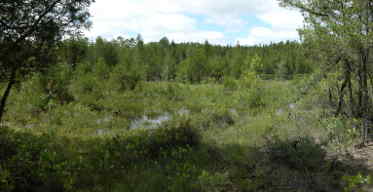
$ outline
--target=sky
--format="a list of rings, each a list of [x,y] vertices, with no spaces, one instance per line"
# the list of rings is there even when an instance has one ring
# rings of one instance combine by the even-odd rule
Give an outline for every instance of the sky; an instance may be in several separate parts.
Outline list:
[[[93,38],[100,36],[108,39],[112,39],[121,36],[125,38],[135,37],[140,33],[145,42],[151,42],[158,41],[163,37],[167,37],[170,41],[181,42],[201,42],[208,41],[213,44],[228,45],[234,45],[238,43],[244,45],[267,44],[271,42],[277,42],[287,40],[299,40],[298,34],[296,29],[303,27],[303,18],[300,12],[280,7],[276,0],[98,0],[90,7],[92,26],[90,30],[85,32],[86,36]]]

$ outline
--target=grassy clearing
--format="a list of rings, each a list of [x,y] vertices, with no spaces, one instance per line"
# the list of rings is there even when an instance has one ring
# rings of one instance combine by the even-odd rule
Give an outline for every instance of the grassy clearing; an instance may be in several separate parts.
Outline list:
[[[142,83],[133,91],[116,91],[105,83],[93,82],[92,89],[84,92],[84,88],[79,89],[81,81],[71,84],[67,94],[74,96],[74,101],[62,105],[54,99],[53,93],[46,93],[39,87],[37,78],[23,85],[20,91],[14,92],[10,102],[9,110],[6,119],[12,126],[24,130],[32,130],[32,132],[47,133],[52,132],[58,135],[69,136],[94,136],[98,131],[117,132],[122,132],[130,129],[133,122],[146,116],[150,119],[155,119],[159,116],[166,115],[175,118],[179,116],[188,116],[203,128],[214,127],[209,124],[226,127],[225,124],[231,125],[244,121],[249,117],[261,113],[272,112],[290,103],[294,94],[289,82],[257,81],[255,85],[240,85],[240,81],[234,81],[234,85],[204,84],[195,85],[167,82],[160,82]]]
[[[321,88],[317,86],[306,93],[302,93],[299,88],[307,85],[302,81],[276,81],[255,79],[249,73],[247,78],[222,84],[209,83],[196,85],[168,82],[142,83],[133,90],[121,91],[115,90],[103,81],[94,81],[88,90],[81,87],[81,81],[71,83],[66,92],[74,98],[72,102],[65,104],[58,103],[53,96],[38,90],[38,79],[32,79],[12,95],[6,118],[6,124],[8,128],[2,129],[1,149],[4,156],[0,158],[0,188],[4,191],[144,191],[339,191],[348,185],[343,182],[343,176],[356,175],[358,171],[367,175],[365,167],[357,170],[346,163],[328,158],[328,152],[345,150],[356,136],[352,129],[348,129],[354,122],[331,117],[327,109],[314,96],[319,94]]]

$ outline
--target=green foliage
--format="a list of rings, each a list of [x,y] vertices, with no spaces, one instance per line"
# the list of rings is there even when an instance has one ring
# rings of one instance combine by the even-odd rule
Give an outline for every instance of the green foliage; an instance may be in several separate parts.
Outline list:
[[[164,125],[164,127],[156,130],[146,130],[130,131],[127,135],[114,137],[112,140],[105,144],[105,150],[108,149],[111,157],[114,158],[113,161],[108,161],[113,167],[113,162],[117,162],[121,164],[117,166],[127,166],[128,163],[149,159],[154,159],[160,156],[162,152],[167,151],[174,148],[183,147],[193,147],[199,145],[200,141],[199,135],[197,131],[191,125],[189,120],[182,121],[172,122]]]
[[[10,170],[4,169],[1,167],[0,168],[0,189],[5,192],[8,192],[13,191],[15,186],[14,181],[12,181],[11,175],[9,171]]]
[[[240,82],[239,81],[241,89],[249,89],[253,88],[258,87],[258,84],[260,80],[255,72],[251,72],[247,71],[248,72],[244,72],[241,77]]]
[[[44,75],[39,75],[40,80],[40,85],[44,90],[45,94],[47,94],[50,99],[53,99],[58,102],[63,104],[66,103],[71,102],[73,99],[72,95],[69,92],[68,88],[70,85],[73,75],[73,73],[71,69],[68,65],[63,63],[58,63],[60,64],[54,65],[55,66],[49,68],[47,73]]]
[[[5,110],[6,102],[13,86],[17,81],[26,78],[30,74],[37,72],[45,72],[48,67],[58,63],[57,54],[57,45],[66,35],[79,34],[82,28],[88,28],[89,24],[88,20],[90,15],[87,9],[93,1],[89,0],[70,1],[62,0],[52,2],[50,1],[31,0],[31,1],[18,0],[16,1],[5,1],[1,2],[0,7],[1,11],[0,16],[1,21],[0,26],[0,66],[2,70],[0,72],[0,81],[8,84],[7,89],[1,97],[0,110],[0,121],[1,121]],[[16,15],[23,15],[18,17],[13,17]]]
[[[368,126],[365,125],[371,122],[370,118],[372,105],[371,101],[372,95],[372,90],[371,86],[372,78],[372,72],[368,67],[371,60],[369,56],[372,52],[370,39],[373,37],[372,12],[373,6],[370,0],[365,0],[357,1],[353,0],[337,1],[307,0],[303,1],[299,0],[281,0],[283,5],[300,9],[304,14],[305,20],[307,25],[300,31],[305,46],[309,48],[309,52],[315,62],[319,62],[322,70],[325,70],[326,74],[329,72],[337,74],[337,82],[333,82],[333,86],[329,86],[330,102],[333,104],[337,114],[347,116],[353,118],[361,118],[364,122],[364,126],[362,126],[362,142],[367,142]]]
[[[103,93],[99,88],[99,84],[103,82],[98,80],[98,77],[90,74],[87,74],[79,76],[79,81],[75,81],[70,85],[69,90],[70,88],[70,93],[73,95],[74,99],[88,105],[96,103],[96,101],[102,97],[103,97]]]
[[[41,191],[69,191],[75,183],[74,182],[71,162],[63,154],[67,155],[62,143],[52,142],[51,138],[47,136],[35,136],[28,134],[17,133],[3,128],[0,135],[1,139],[1,153],[0,164],[2,165],[1,184],[0,186],[2,191],[28,191],[32,190]]]
[[[0,187],[5,191],[17,191],[18,187],[38,191],[216,191],[278,191],[278,185],[295,186],[309,191],[315,185],[316,191],[329,191],[330,187],[340,186],[332,182],[341,180],[340,173],[327,158],[326,151],[334,144],[352,145],[357,129],[348,129],[359,123],[340,118],[331,118],[330,103],[324,102],[330,85],[341,84],[339,73],[322,80],[318,77],[319,73],[303,77],[313,69],[304,54],[303,44],[291,42],[249,47],[226,47],[192,43],[176,44],[163,39],[158,43],[144,43],[140,36],[136,39],[118,39],[110,41],[99,38],[93,43],[79,45],[85,51],[75,62],[71,51],[60,55],[61,63],[40,74],[33,76],[11,95],[11,106],[4,125],[20,132],[8,132],[0,138]]]
[[[174,167],[180,165],[177,159],[181,160],[185,158],[185,155],[191,153],[192,148],[198,148],[201,143],[199,134],[190,124],[188,120],[183,121],[171,122],[163,128],[155,130],[141,130],[133,131],[121,136],[120,135],[103,140],[99,139],[90,140],[89,142],[69,141],[62,138],[57,138],[53,135],[46,135],[36,136],[29,134],[14,132],[7,129],[2,129],[0,136],[0,162],[1,166],[0,183],[1,191],[64,191],[76,191],[79,187],[84,187],[84,183],[91,182],[96,182],[93,187],[107,184],[102,174],[107,174],[111,178],[110,182],[114,181],[115,175],[129,173],[128,171],[135,169],[137,164],[140,167],[149,165],[156,166],[161,162],[161,159],[167,160],[171,158],[175,158],[175,162],[164,164],[170,166],[167,171],[174,171]],[[193,169],[193,174],[198,174],[194,165],[186,162],[184,166],[177,167],[179,173],[185,174]],[[191,175],[181,175],[175,180],[180,179],[180,183],[177,181],[173,181],[173,186],[167,186],[175,189],[182,183],[186,182],[185,179],[190,179]],[[83,148],[86,152],[82,153],[75,150]],[[97,176],[101,179],[95,181]],[[158,185],[162,180],[157,180]],[[143,179],[139,177],[139,182]],[[71,145],[74,143],[78,146]],[[153,175],[154,172],[149,172]]]
[[[175,82],[142,82],[134,89],[121,90],[111,83],[111,76],[114,71],[109,71],[109,79],[104,81],[94,76],[87,76],[95,73],[83,64],[77,66],[74,73],[86,74],[70,81],[68,90],[74,97],[74,101],[66,104],[49,102],[47,110],[30,117],[24,118],[29,114],[20,112],[27,105],[18,105],[26,102],[28,98],[24,89],[10,98],[17,98],[12,105],[17,107],[18,111],[10,110],[8,114],[18,114],[17,121],[7,115],[8,125],[29,134],[14,133],[8,134],[10,138],[20,138],[21,145],[4,144],[0,157],[13,156],[13,160],[21,159],[19,169],[12,167],[15,163],[10,160],[1,164],[0,185],[4,190],[13,191],[18,182],[12,174],[28,172],[24,181],[36,181],[40,184],[23,186],[41,191],[52,190],[52,186],[58,187],[60,191],[167,191],[278,191],[278,186],[296,186],[305,191],[312,188],[328,191],[333,187],[340,189],[335,180],[340,181],[343,171],[335,171],[334,164],[326,159],[324,142],[305,136],[309,132],[316,137],[318,133],[327,136],[326,132],[338,133],[338,141],[345,142],[348,136],[346,128],[355,124],[337,119],[321,120],[323,115],[315,104],[312,108],[306,108],[303,102],[294,102],[300,94],[295,88],[306,86],[310,80],[280,81],[262,80],[253,72],[243,73],[238,81],[233,79],[237,87],[228,88],[223,85],[211,83],[203,84],[186,84]],[[133,128],[132,124],[141,118],[154,119],[165,114],[170,118],[161,122],[157,128]],[[90,78],[91,90],[79,88],[86,78]],[[33,90],[41,85],[40,81],[32,80]],[[271,139],[266,144],[263,135]],[[80,97],[80,94],[94,97]],[[29,158],[39,160],[30,162]],[[31,124],[35,127],[26,129]]]
[[[351,171],[355,173],[356,170],[351,169],[350,165],[344,163],[337,160],[330,160],[324,146],[320,145],[313,138],[306,136],[297,137],[293,139],[286,138],[281,139],[275,136],[267,140],[263,148],[250,148],[245,165],[246,169],[242,171],[242,164],[234,173],[236,179],[241,178],[247,178],[239,181],[241,190],[256,191],[342,191],[346,184],[340,182],[344,174]]]
[[[219,192],[224,191],[225,187],[230,184],[229,183],[228,174],[226,173],[218,173],[212,174],[206,171],[202,171],[201,175],[198,177],[199,185],[201,186],[202,190],[202,191],[211,192]]]
[[[309,171],[313,171],[321,169],[320,165],[322,164],[326,156],[326,151],[322,149],[321,145],[316,143],[313,138],[306,137],[289,140],[282,141],[275,137],[268,141],[267,147],[267,151],[270,155],[269,157],[271,161],[277,162],[287,166],[292,169],[302,170]]]
[[[322,120],[321,122],[321,126],[323,126],[325,130],[325,135],[327,135],[327,142],[329,143],[330,147],[334,148],[334,150],[342,152],[346,151],[349,147],[353,146],[357,142],[360,135],[359,131],[357,129],[359,125],[362,123],[355,119],[345,119],[333,117],[334,118],[327,118]]]
[[[264,69],[262,61],[262,60],[257,54],[255,55],[254,55],[250,62],[251,69],[256,72],[259,73],[263,73]]]
[[[234,79],[234,78],[227,76],[228,77],[224,77],[223,84],[226,89],[235,90],[237,90],[239,88],[239,84],[238,84],[237,80]]]
[[[361,187],[368,184],[371,184],[372,180],[371,181],[371,176],[363,176],[360,172],[358,175],[354,176],[345,176],[341,179],[346,183],[346,185],[343,191],[345,192],[349,192],[356,191],[361,192],[366,191],[361,188]]]
[[[51,95],[48,95],[41,83],[41,79],[42,79],[39,75],[35,75],[28,81],[22,84],[21,89],[16,91],[11,95],[14,95],[13,100],[11,100],[9,104],[13,106],[13,111],[18,114],[24,116],[31,116],[36,115],[46,110],[48,110],[52,103],[52,99]]]
[[[138,81],[143,80],[157,81],[162,80],[175,80],[182,82],[199,83],[210,78],[220,81],[224,78],[231,78],[236,79],[240,78],[241,74],[249,70],[257,72],[258,75],[270,75],[272,79],[276,76],[291,79],[294,75],[308,73],[312,71],[309,63],[304,55],[304,51],[301,44],[294,42],[283,42],[276,44],[262,46],[244,47],[229,47],[215,46],[208,44],[196,44],[192,43],[178,44],[173,44],[167,43],[164,39],[156,43],[145,44],[141,41],[133,39],[125,39],[121,38],[110,41],[100,38],[96,38],[96,42],[85,46],[81,39],[72,39],[65,44],[77,44],[83,49],[86,55],[75,59],[82,63],[106,63],[109,69],[113,67],[113,83],[120,82],[122,88],[127,89],[133,89]],[[61,52],[69,56],[62,57],[66,63],[71,63],[74,59],[63,48]],[[290,68],[281,66],[292,66]],[[262,55],[266,52],[266,56]]]
[[[114,67],[113,70],[110,75],[110,85],[116,87],[117,91],[134,90],[143,79],[144,81],[144,76],[141,71],[142,70],[134,69],[129,69],[124,65],[120,64]]]

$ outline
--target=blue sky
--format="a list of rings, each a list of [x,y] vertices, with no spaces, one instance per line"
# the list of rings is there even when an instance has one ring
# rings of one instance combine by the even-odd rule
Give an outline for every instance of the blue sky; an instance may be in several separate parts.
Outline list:
[[[206,40],[214,44],[233,45],[238,42],[243,45],[263,44],[271,42],[276,42],[284,40],[298,40],[298,34],[296,29],[302,27],[303,18],[299,12],[279,7],[277,0],[169,0],[97,0],[90,9],[92,16],[93,27],[85,33],[88,37],[93,38],[100,36],[110,39],[119,36],[127,38],[141,34],[143,38],[146,42],[157,41],[165,36],[176,42],[203,42]]]

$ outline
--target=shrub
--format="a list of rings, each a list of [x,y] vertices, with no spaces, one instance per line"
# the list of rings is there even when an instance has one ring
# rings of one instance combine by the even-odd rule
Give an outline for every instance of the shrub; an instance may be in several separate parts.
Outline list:
[[[95,150],[100,150],[92,154],[101,154],[100,157],[108,157],[105,159],[100,159],[106,161],[99,163],[103,166],[109,165],[113,168],[124,168],[128,166],[132,163],[155,159],[161,157],[161,153],[175,149],[189,147],[198,146],[200,142],[200,136],[197,130],[192,127],[189,120],[184,120],[182,121],[177,121],[165,123],[163,128],[155,129],[142,129],[130,131],[123,135],[118,135],[107,141],[104,141],[102,145]]]
[[[258,77],[256,72],[252,72],[248,71],[249,72],[246,72],[241,75],[240,82],[240,87],[243,88],[250,88],[248,89],[252,88],[257,87],[259,82],[260,82],[260,79]]]
[[[130,69],[130,70],[123,64],[120,64],[116,65],[112,72],[110,74],[110,78],[109,80],[113,87],[115,84],[116,90],[120,91],[129,90],[134,90],[144,78],[144,73],[140,70]]]
[[[249,107],[252,108],[264,108],[268,103],[269,102],[268,93],[265,88],[261,87],[258,87],[251,89],[248,95],[248,99]]]
[[[300,137],[293,139],[280,140],[274,136],[273,140],[268,141],[266,147],[266,151],[271,161],[279,163],[288,167],[292,169],[310,171],[316,171],[322,168],[320,165],[322,165],[326,157],[326,152],[321,145],[316,143],[313,138],[307,137]]]
[[[230,184],[229,178],[227,173],[214,173],[212,174],[206,171],[202,171],[201,175],[198,178],[199,185],[201,186],[202,190],[203,191],[214,192],[225,191],[225,187]]]
[[[72,70],[67,64],[63,63],[59,63],[59,64],[53,66],[53,67],[49,68],[47,74],[40,75],[38,76],[40,85],[44,90],[45,93],[49,95],[49,97],[54,99],[58,101],[58,102],[62,104],[67,103],[73,101],[73,97],[69,92],[68,88],[70,84],[72,78],[73,72]]]
[[[52,138],[48,136],[34,136],[30,134],[13,132],[6,129],[1,129],[0,136],[0,171],[0,191],[69,191],[74,183],[70,166],[71,165],[70,161],[66,158],[66,154],[62,142],[60,146],[56,144],[58,142],[51,142]]]
[[[48,102],[49,104],[51,97],[43,90],[45,89],[40,82],[40,76],[38,75],[34,75],[31,79],[22,84],[22,89],[18,91],[13,93],[15,100],[13,104],[15,105],[15,110],[21,113],[24,111],[34,114],[45,110],[48,108]]]
[[[163,97],[167,99],[176,100],[180,100],[184,99],[185,95],[189,90],[189,89],[188,85],[180,84],[182,83],[170,82],[158,82],[156,83],[148,83],[144,84],[143,94],[147,97]]]
[[[223,82],[224,88],[230,90],[235,90],[239,88],[239,83],[234,78],[229,76],[225,76]]]
[[[372,182],[371,176],[364,176],[360,173],[355,176],[344,176],[342,179],[345,183],[346,186],[345,186],[343,191],[345,192],[358,191],[365,191],[361,188],[364,188],[362,187],[368,184],[371,184]]]
[[[89,100],[87,97],[92,94],[93,94],[97,86],[98,79],[91,74],[86,74],[81,76],[80,75],[79,79],[75,80],[71,86],[70,87],[70,91],[77,100],[83,102],[81,101]]]
[[[5,169],[0,166],[0,190],[4,192],[10,192],[14,190],[15,186],[15,185],[12,180],[11,175],[8,169]]]
[[[359,142],[360,134],[358,130],[359,130],[359,125],[361,125],[361,122],[357,119],[346,119],[339,117],[330,117],[328,118],[321,119],[320,124],[324,129],[324,133],[325,138],[323,138],[325,143],[330,145],[327,146],[331,149],[341,152],[342,152],[346,151],[349,147],[354,146],[354,144]]]
[[[197,114],[193,116],[193,124],[205,130],[209,128],[225,127],[228,126],[234,125],[236,119],[235,119],[237,114],[234,114],[234,111],[230,111],[223,106],[213,105],[207,108],[201,110],[202,116],[201,114]]]

